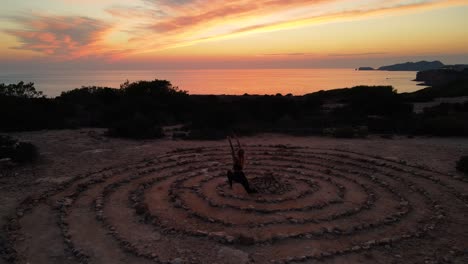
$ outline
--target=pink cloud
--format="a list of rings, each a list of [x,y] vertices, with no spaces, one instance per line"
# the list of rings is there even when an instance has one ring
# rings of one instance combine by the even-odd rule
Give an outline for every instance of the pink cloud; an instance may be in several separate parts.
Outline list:
[[[72,58],[94,53],[96,46],[109,29],[110,26],[102,21],[90,18],[77,16],[35,16],[33,17],[14,17],[13,20],[22,26],[22,30],[6,30],[5,32],[16,37],[21,45],[12,48],[36,51],[47,55],[65,58]]]

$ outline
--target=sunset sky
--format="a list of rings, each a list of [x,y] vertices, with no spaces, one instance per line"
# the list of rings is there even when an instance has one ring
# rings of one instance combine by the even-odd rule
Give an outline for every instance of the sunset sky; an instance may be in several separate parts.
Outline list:
[[[0,65],[1,69],[34,67],[119,68],[131,69],[148,68],[258,68],[345,67],[374,66],[410,60],[441,60],[445,63],[468,63],[468,0],[313,0],[226,0],[65,0],[3,0],[0,15]]]

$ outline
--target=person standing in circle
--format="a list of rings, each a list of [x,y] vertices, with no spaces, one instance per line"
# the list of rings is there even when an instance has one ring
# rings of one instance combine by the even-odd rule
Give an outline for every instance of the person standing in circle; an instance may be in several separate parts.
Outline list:
[[[230,188],[232,188],[232,183],[235,182],[240,183],[249,194],[258,192],[254,189],[250,188],[249,183],[243,171],[244,166],[245,162],[245,153],[240,144],[239,139],[235,138],[237,142],[237,153],[235,150],[231,140],[232,138],[228,135],[228,140],[230,145],[233,162],[233,170],[228,170],[227,175]]]

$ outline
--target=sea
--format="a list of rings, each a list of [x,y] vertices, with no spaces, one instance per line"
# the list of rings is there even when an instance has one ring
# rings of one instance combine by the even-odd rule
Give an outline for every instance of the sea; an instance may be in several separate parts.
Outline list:
[[[96,71],[86,70],[73,71],[67,70],[40,72],[0,72],[0,83],[16,83],[21,81],[34,83],[36,90],[42,91],[47,97],[55,97],[66,91],[85,86],[97,86],[119,88],[126,80],[132,81],[162,79],[170,81],[172,85],[191,94],[226,94],[231,95],[254,94],[285,94],[302,95],[322,90],[351,87],[359,85],[389,85],[394,87],[399,93],[415,91],[424,88],[414,81],[417,72],[409,71],[357,71],[353,69],[344,69],[200,69],[178,70],[100,70]]]

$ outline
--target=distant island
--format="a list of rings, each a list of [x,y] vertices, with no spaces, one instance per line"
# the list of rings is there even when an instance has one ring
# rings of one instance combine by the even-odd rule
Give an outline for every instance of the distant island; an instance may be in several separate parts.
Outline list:
[[[445,66],[442,62],[438,61],[429,62],[427,61],[420,61],[418,62],[409,62],[380,67],[378,70],[387,71],[421,71],[437,69],[441,68]]]
[[[394,65],[382,66],[377,69],[375,69],[371,67],[360,67],[355,70],[362,71],[376,70],[385,71],[423,71],[430,70],[439,69],[445,66],[442,62],[438,61],[434,61],[430,62],[426,61],[421,61],[417,62],[410,62],[395,64]]]
[[[356,70],[363,71],[367,71],[376,70],[374,68],[370,67],[360,67]]]

